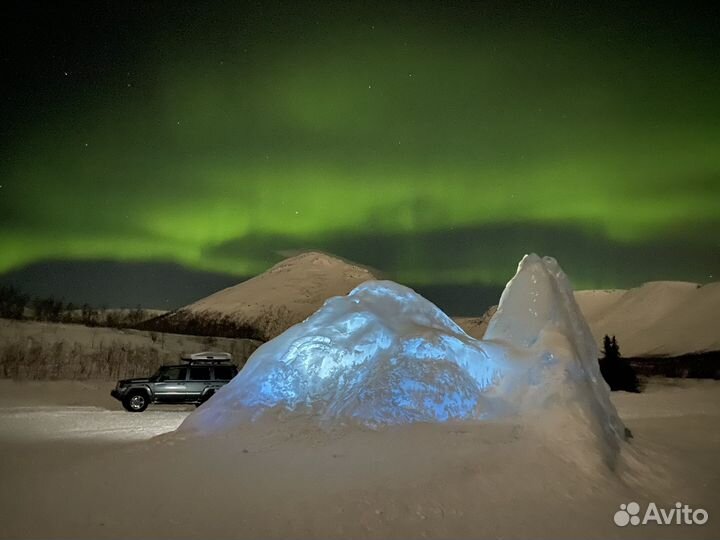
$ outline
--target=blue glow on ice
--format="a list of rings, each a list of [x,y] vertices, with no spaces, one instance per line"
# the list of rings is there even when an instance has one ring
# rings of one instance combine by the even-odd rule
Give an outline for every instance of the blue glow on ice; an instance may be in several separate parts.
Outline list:
[[[363,283],[345,297],[332,298],[315,314],[258,349],[238,376],[213,398],[212,402],[195,413],[188,423],[211,429],[213,424],[222,424],[231,415],[256,417],[259,409],[303,411],[318,415],[327,422],[335,418],[353,419],[371,425],[472,419],[486,413],[483,393],[503,371],[502,363],[491,358],[478,341],[468,336],[442,311],[410,289],[387,280]]]
[[[554,260],[528,256],[521,263],[517,273],[504,292],[496,315],[491,322],[484,342],[470,337],[440,309],[407,287],[388,281],[372,281],[361,284],[346,296],[331,298],[316,313],[256,350],[243,370],[207,404],[188,417],[182,427],[205,432],[227,429],[272,412],[293,411],[311,415],[324,424],[354,420],[372,426],[415,422],[478,421],[545,407],[549,404],[575,399],[586,414],[603,417],[614,432],[620,424],[609,417],[616,415],[607,395],[607,389],[595,384],[597,349],[573,298],[569,283]]]

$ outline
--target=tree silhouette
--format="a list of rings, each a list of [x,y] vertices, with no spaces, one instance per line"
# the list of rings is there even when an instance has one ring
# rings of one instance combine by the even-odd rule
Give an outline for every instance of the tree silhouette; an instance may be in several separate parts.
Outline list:
[[[24,316],[24,310],[29,301],[29,297],[11,286],[2,286],[0,289],[0,317],[15,319],[22,319]]]
[[[616,337],[613,335],[611,339],[609,335],[605,335],[603,341],[603,357],[611,359],[617,359],[621,357],[619,346],[617,343]]]
[[[90,327],[98,326],[98,314],[97,310],[93,309],[89,304],[85,303],[81,308],[81,319],[83,324]]]
[[[626,359],[621,357],[619,346],[615,336],[605,335],[603,339],[603,357],[599,359],[599,366],[602,375],[612,391],[617,391],[640,392],[640,385],[635,371]]]

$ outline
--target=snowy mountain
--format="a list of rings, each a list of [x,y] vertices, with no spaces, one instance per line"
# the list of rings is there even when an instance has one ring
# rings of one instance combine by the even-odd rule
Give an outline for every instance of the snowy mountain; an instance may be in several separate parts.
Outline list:
[[[660,281],[646,283],[639,287],[627,290],[587,290],[575,292],[575,297],[597,343],[601,344],[604,335],[615,335],[620,345],[622,354],[627,357],[658,356],[677,356],[697,352],[720,350],[720,282],[703,285],[685,282]],[[483,338],[488,323],[496,308],[492,306],[482,318],[457,318],[456,322],[469,334],[479,339]]]
[[[165,331],[216,336],[249,337],[266,341],[273,338],[295,324],[305,319],[317,310],[330,297],[346,294],[359,284],[378,277],[366,268],[323,253],[307,252],[282,261],[260,275],[234,286],[220,291],[150,322],[145,328]]]
[[[625,433],[599,372],[595,342],[579,312],[569,283],[554,259],[528,255],[521,261],[516,275],[507,286],[487,332],[488,341],[479,341],[469,336],[441,310],[409,288],[390,281],[370,281],[355,288],[349,295],[332,298],[309,318],[257,349],[239,375],[221,390],[206,405],[187,417],[180,430],[204,433],[230,432],[272,411],[283,414],[296,413],[330,428],[351,421],[372,426],[455,420],[484,421],[507,417],[530,418],[536,428],[548,421],[556,438],[558,427],[591,442],[607,462],[613,462]]]
[[[639,287],[627,290],[595,291],[578,291],[575,296],[599,344],[605,334],[615,335],[620,345],[622,354],[627,357],[650,356],[676,356],[696,352],[720,350],[720,281],[702,286],[696,283],[661,281],[647,283]]]

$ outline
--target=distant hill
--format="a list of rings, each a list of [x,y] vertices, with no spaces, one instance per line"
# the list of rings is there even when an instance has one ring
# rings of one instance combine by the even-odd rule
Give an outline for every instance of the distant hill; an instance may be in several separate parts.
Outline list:
[[[346,294],[360,283],[381,277],[369,269],[327,254],[318,252],[308,252],[284,260],[258,276],[231,287],[222,290],[186,306],[144,323],[140,328],[168,332],[231,337],[246,337],[266,341],[278,335],[291,326],[303,320],[316,311],[329,297]]]
[[[624,357],[650,357],[679,356],[708,351],[720,351],[720,282],[703,285],[688,282],[656,281],[628,290],[588,290],[575,292],[576,299],[599,345],[606,334],[616,336]],[[455,321],[472,336],[479,338],[483,336],[488,321],[494,311],[494,306],[481,318],[459,318]]]
[[[647,283],[639,287],[627,290],[595,291],[576,291],[576,298],[598,342],[607,334],[617,336],[623,356],[630,357],[653,356],[675,356],[706,351],[720,350],[720,282],[701,285],[694,283],[662,281]]]
[[[485,314],[479,317],[453,317],[453,320],[469,335],[478,339],[482,339],[484,335],[490,320],[497,310],[497,305],[490,307]]]

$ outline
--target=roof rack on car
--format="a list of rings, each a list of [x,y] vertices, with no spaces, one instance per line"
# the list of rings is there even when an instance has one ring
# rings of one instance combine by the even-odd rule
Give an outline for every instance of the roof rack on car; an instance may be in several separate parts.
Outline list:
[[[182,356],[181,360],[192,364],[211,363],[220,363],[232,361],[232,356],[230,353],[222,352],[201,352]]]

